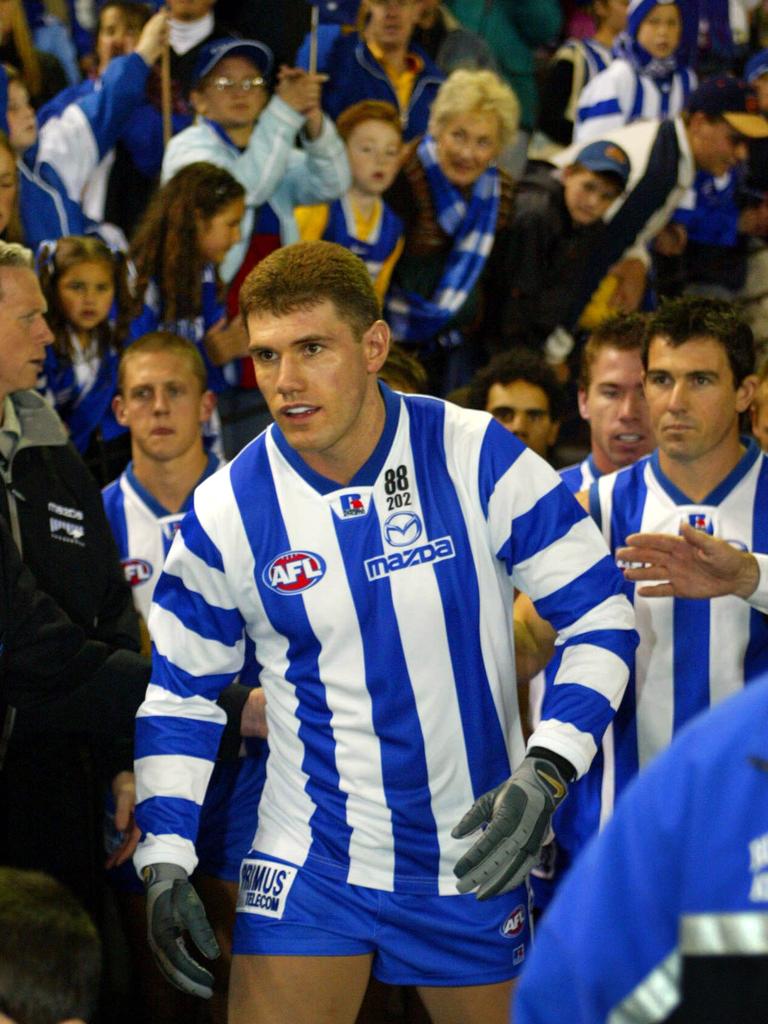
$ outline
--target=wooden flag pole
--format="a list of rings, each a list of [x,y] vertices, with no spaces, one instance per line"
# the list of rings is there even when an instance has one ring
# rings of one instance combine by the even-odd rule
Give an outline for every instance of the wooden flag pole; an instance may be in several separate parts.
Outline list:
[[[171,101],[170,42],[166,40],[161,54],[161,97],[164,149],[168,144],[172,134]]]
[[[318,32],[320,8],[318,4],[313,4],[311,16],[310,39],[309,68],[309,74],[315,74],[317,70],[318,37]]]

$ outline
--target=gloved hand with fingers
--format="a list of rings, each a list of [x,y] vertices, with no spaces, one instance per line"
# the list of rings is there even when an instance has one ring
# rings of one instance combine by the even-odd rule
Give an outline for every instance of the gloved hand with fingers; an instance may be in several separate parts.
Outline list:
[[[551,818],[558,805],[566,796],[568,785],[556,764],[544,756],[529,754],[507,781],[481,796],[452,831],[453,838],[463,838],[488,823],[481,836],[454,867],[459,892],[466,893],[476,889],[477,899],[483,900],[521,885],[535,863],[541,847],[548,838]]]
[[[146,867],[143,872],[146,895],[149,945],[162,972],[174,986],[187,993],[204,998],[212,997],[213,974],[191,957],[185,945],[183,933],[187,932],[200,952],[209,959],[216,959],[220,954],[220,950],[200,899],[182,867],[168,863],[158,863]]]

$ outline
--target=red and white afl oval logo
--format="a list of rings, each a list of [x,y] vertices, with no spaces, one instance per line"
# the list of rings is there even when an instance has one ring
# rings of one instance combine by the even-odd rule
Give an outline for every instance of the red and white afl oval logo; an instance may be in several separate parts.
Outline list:
[[[515,937],[521,934],[525,926],[526,920],[526,911],[523,904],[518,904],[507,917],[501,926],[500,932],[507,937]]]
[[[289,595],[303,592],[316,585],[326,573],[326,565],[323,559],[315,553],[303,551],[288,551],[277,556],[263,569],[262,578],[264,583],[277,593]]]

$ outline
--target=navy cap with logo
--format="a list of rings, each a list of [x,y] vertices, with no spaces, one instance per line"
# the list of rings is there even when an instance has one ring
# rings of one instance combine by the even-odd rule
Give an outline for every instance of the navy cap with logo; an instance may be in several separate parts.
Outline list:
[[[720,76],[702,83],[689,97],[685,108],[691,114],[700,112],[710,117],[722,117],[740,134],[753,138],[768,138],[768,120],[760,113],[755,92],[748,84],[732,76]]]
[[[258,41],[254,40],[230,38],[222,38],[208,41],[200,50],[191,83],[191,88],[196,88],[204,77],[223,59],[228,56],[242,56],[254,64],[265,79],[269,78],[273,63],[273,54],[269,47]]]
[[[629,158],[624,150],[615,143],[605,140],[598,140],[587,145],[578,152],[574,160],[575,163],[595,173],[609,173],[620,179],[623,188],[625,187],[629,177],[631,167]]]
[[[768,74],[768,49],[764,49],[755,54],[749,59],[744,68],[744,79],[749,83],[753,82],[764,74]]]

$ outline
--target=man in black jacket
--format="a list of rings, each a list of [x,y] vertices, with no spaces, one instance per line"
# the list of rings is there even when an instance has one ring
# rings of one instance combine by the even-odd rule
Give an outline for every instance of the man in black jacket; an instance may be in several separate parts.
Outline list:
[[[12,736],[16,747],[21,737],[35,747],[62,738],[75,744],[83,738],[113,745],[126,766],[130,761],[135,712],[149,680],[149,662],[133,652],[113,649],[101,642],[87,639],[85,632],[68,618],[54,600],[38,588],[34,576],[23,563],[6,523],[0,518],[0,715],[5,725],[0,741],[0,774]],[[115,788],[129,797],[130,781],[116,776]],[[132,808],[126,804],[121,818],[128,816]],[[30,859],[37,860],[37,852],[31,851]]]
[[[118,662],[139,649],[138,624],[96,484],[65,435],[58,417],[33,389],[51,336],[44,317],[46,304],[32,267],[31,254],[21,246],[0,243],[0,480],[0,517],[7,523],[23,562],[31,570],[37,585],[89,638],[103,645],[102,662],[113,649]],[[126,689],[113,667],[90,677],[90,692],[84,674],[62,705],[62,678],[56,678],[56,660],[66,663],[65,652],[50,657],[51,710],[22,711],[21,703],[35,703],[34,682],[17,678],[16,694],[0,712],[5,754],[0,776],[0,863],[46,870],[71,887],[90,910],[98,912],[104,854],[100,840],[106,782],[113,779],[121,806],[128,807],[132,799],[130,711],[137,706],[145,673],[143,662],[129,658],[128,672],[139,671]]]

